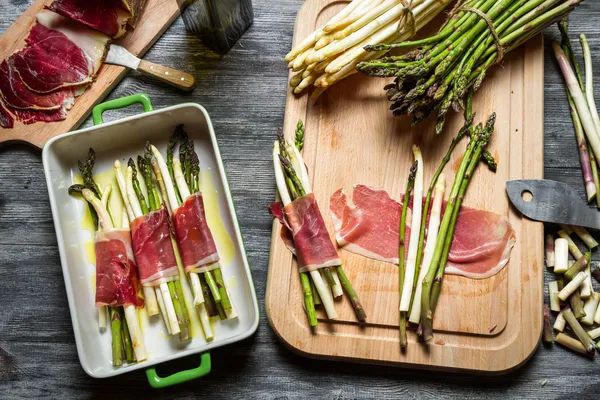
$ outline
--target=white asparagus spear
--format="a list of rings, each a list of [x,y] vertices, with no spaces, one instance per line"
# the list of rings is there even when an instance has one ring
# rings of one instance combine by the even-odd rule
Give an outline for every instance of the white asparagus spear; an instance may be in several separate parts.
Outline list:
[[[123,174],[120,162],[119,160],[115,160],[114,165],[114,170],[116,178],[120,191],[122,200],[125,206],[129,221],[133,221],[136,217],[136,215],[142,215],[141,208],[134,210],[127,194],[127,187],[126,180]],[[160,311],[155,292],[152,287],[142,286],[145,302],[145,309],[149,316],[157,315]],[[139,207],[139,202],[136,202],[137,207]]]
[[[555,261],[554,272],[558,274],[562,274],[566,272],[569,268],[568,263],[568,241],[563,238],[559,238],[555,240]]]
[[[412,216],[411,228],[409,246],[406,263],[406,267],[399,310],[402,312],[408,312],[410,307],[410,303],[413,291],[412,290],[416,266],[416,258],[417,254],[420,230],[422,207],[423,181],[423,161],[420,149],[417,145],[413,145],[413,151],[414,157],[417,163],[417,169],[414,182]],[[407,193],[403,201],[410,201]]]
[[[546,266],[550,268],[554,268],[555,259],[554,244],[554,240],[552,234],[547,234],[549,235],[546,235],[545,247],[546,255]]]
[[[600,337],[600,327],[597,328],[589,331],[588,330],[588,335],[589,335],[591,339],[596,339]]]
[[[422,291],[422,283],[429,269],[435,248],[439,231],[439,227],[441,222],[441,211],[446,183],[445,176],[442,172],[439,176],[435,186],[429,222],[427,229],[427,240],[424,251],[422,263],[415,291],[414,299],[420,299]],[[420,323],[421,305],[421,301],[413,301],[409,319],[409,322],[416,324]]]
[[[580,36],[580,42],[582,47],[583,53],[585,73],[585,92],[586,98],[589,108],[597,133],[600,134],[600,118],[596,107],[594,95],[593,72],[591,51],[586,37],[583,33]]]
[[[591,277],[591,267],[589,263],[588,263],[586,268],[584,272],[588,275],[587,276],[581,287],[581,292],[580,294],[582,299],[588,299],[592,296],[593,292]]]
[[[586,279],[587,275],[586,273],[582,271],[577,274],[559,293],[558,296],[561,301],[566,301],[569,296],[575,292],[582,284],[585,279]]]
[[[600,133],[597,129],[590,111],[588,103],[580,87],[577,79],[569,61],[566,56],[559,43],[553,41],[553,48],[567,86],[568,90],[572,97],[588,140],[595,154],[600,154]]]
[[[576,226],[572,226],[573,231],[585,244],[589,249],[593,249],[599,245],[598,243],[587,230],[583,227]]]

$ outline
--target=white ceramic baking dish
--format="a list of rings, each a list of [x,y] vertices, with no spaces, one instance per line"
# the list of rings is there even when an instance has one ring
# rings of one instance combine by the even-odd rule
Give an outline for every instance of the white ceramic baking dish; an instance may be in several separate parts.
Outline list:
[[[103,378],[145,368],[150,384],[155,387],[169,386],[202,376],[210,371],[210,356],[207,350],[245,339],[255,332],[259,319],[257,300],[234,207],[214,131],[206,110],[198,104],[186,103],[154,111],[147,95],[135,95],[100,104],[93,109],[95,126],[57,136],[48,142],[43,149],[43,161],[69,305],[79,358],[83,368],[92,377]],[[148,139],[164,153],[170,136],[177,124],[184,124],[186,131],[193,140],[203,169],[210,168],[218,199],[221,217],[226,230],[233,243],[235,254],[232,262],[222,266],[225,279],[229,284],[232,300],[239,314],[237,319],[214,322],[215,340],[207,343],[201,333],[183,344],[178,338],[166,334],[162,319],[154,317],[143,324],[143,331],[149,356],[147,361],[116,368],[112,366],[110,330],[99,332],[94,304],[93,277],[96,268],[86,259],[84,243],[90,239],[91,233],[81,228],[81,220],[85,206],[84,202],[69,195],[67,191],[78,171],[77,160],[85,158],[89,146],[96,150],[95,174],[111,170],[115,159],[125,161],[143,151],[144,144]],[[160,378],[152,366],[164,362],[202,352],[200,367]],[[140,102],[144,107],[144,113],[109,123],[102,123],[102,112],[123,107]]]

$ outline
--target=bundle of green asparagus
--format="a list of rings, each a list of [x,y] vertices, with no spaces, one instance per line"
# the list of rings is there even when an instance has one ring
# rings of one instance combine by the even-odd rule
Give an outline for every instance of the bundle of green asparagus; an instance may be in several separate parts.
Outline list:
[[[127,215],[121,216],[121,227],[117,228],[108,203],[113,186],[108,185],[103,189],[93,180],[93,170],[95,162],[95,152],[90,148],[86,163],[78,162],[79,168],[84,184],[74,184],[69,189],[69,193],[82,195],[89,205],[91,214],[95,229],[96,275],[95,301],[99,312],[99,327],[105,330],[107,323],[107,306],[109,310],[112,341],[112,358],[113,366],[121,366],[124,359],[128,362],[143,361],[148,357],[138,319],[137,307],[143,307],[144,302],[138,295],[138,282],[136,265],[132,257],[131,240]]]
[[[296,73],[289,82],[294,89],[294,93],[300,93],[312,84],[317,88],[313,93],[313,99],[317,98],[321,93],[336,82],[356,72],[354,68],[359,61],[371,60],[388,52],[386,50],[375,53],[369,53],[362,48],[366,45],[375,42],[391,43],[408,39],[449,5],[452,0],[353,0],[341,11],[333,17],[321,28],[312,33],[298,44],[284,57],[290,69]]]
[[[565,19],[557,23],[562,37],[562,44],[554,43],[553,48],[566,82],[568,100],[574,126],[588,202],[595,200],[600,209],[600,182],[598,174],[598,164],[595,156],[600,150],[600,119],[595,102],[593,88],[592,58],[590,48],[585,35],[580,34],[580,42],[583,50],[585,73],[585,83],[580,70],[579,65],[574,55],[568,34],[568,21]]]
[[[394,82],[385,86],[387,97],[392,103],[391,108],[395,115],[410,114],[413,118],[413,124],[418,124],[429,117],[434,112],[437,116],[436,133],[441,133],[447,113],[451,105],[455,110],[464,109],[464,99],[469,88],[479,89],[489,68],[496,63],[500,63],[506,54],[570,13],[582,0],[461,0],[456,6],[451,17],[436,35],[421,40],[392,44],[378,44],[365,46],[366,50],[376,53],[398,48],[421,47],[400,56],[392,56],[358,63],[356,68],[365,74],[376,77],[395,77]]]
[[[278,135],[278,140],[274,142],[273,159],[277,189],[282,203],[275,203],[269,208],[269,212],[280,220],[284,226],[284,233],[287,232],[292,236],[285,239],[286,243],[294,252],[298,260],[301,282],[304,295],[304,303],[310,326],[318,325],[315,304],[322,304],[329,319],[337,318],[333,297],[341,297],[345,290],[360,322],[366,321],[366,313],[357,295],[342,266],[336,250],[331,241],[312,191],[307,169],[300,152],[304,141],[304,126],[300,120],[296,131],[295,146],[285,140],[282,133]]]

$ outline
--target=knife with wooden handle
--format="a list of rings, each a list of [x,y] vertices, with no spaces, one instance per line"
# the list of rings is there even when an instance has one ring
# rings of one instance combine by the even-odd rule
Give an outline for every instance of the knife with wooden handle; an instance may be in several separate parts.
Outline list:
[[[522,214],[531,219],[546,222],[579,226],[595,229],[600,229],[600,212],[586,204],[575,190],[568,185],[560,182],[549,180],[524,180],[507,181],[506,186],[507,194],[512,203]]]
[[[195,85],[195,81],[193,76],[184,72],[171,68],[149,62],[138,58],[120,45],[111,44],[105,60],[105,63],[123,66],[132,69],[136,70],[146,75],[151,76],[165,83],[186,91],[190,91],[194,89]]]

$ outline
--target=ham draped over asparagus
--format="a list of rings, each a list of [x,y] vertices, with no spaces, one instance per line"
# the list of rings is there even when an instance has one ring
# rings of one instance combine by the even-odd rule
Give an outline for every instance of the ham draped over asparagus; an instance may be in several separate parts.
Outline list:
[[[143,286],[156,286],[162,283],[176,279],[179,273],[170,235],[168,216],[167,211],[164,206],[159,209],[139,217],[132,221],[130,225],[132,233],[133,247],[138,265],[139,277]]]
[[[342,189],[335,192],[330,198],[330,209],[335,228],[338,245],[348,251],[386,262],[398,263],[399,224],[402,205],[389,197],[386,191],[362,185],[356,185],[353,192],[352,205]],[[462,206],[459,213],[446,267],[446,273],[478,279],[490,277],[498,273],[508,262],[511,250],[515,242],[515,232],[506,217],[495,213]],[[408,223],[406,227],[406,248],[408,248],[410,226]]]
[[[103,306],[107,305],[113,307],[132,305],[138,307],[143,307],[144,301],[138,295],[137,270],[133,254],[130,229],[111,229],[106,231],[101,230],[97,232],[95,240],[96,264],[96,306]]]
[[[179,207],[174,210],[172,214],[175,231],[178,240],[179,248],[185,268],[186,272],[195,272],[199,273],[209,271],[218,267],[219,257],[213,237],[206,220],[203,198],[199,192],[188,197]]]
[[[280,220],[286,229],[282,230],[282,237],[287,246],[297,257],[301,272],[316,270],[322,268],[341,265],[341,261],[332,242],[315,199],[314,194],[310,193],[295,200],[283,208],[281,203],[275,203],[269,208],[269,212]]]

